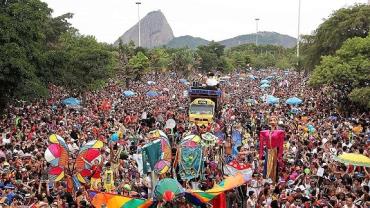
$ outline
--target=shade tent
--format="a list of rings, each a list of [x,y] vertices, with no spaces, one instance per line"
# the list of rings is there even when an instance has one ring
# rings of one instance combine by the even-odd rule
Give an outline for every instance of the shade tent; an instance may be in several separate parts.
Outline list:
[[[302,103],[303,101],[300,99],[296,97],[291,97],[293,98],[290,98],[286,100],[286,104],[291,105],[298,105]]]
[[[62,101],[63,104],[66,105],[71,106],[75,106],[80,105],[81,101],[76,98],[71,97],[69,98],[68,98]]]
[[[128,91],[124,91],[123,94],[125,97],[130,97],[135,95],[135,92],[134,92],[130,90],[126,90]]]
[[[155,91],[149,91],[145,94],[150,97],[154,97],[159,96],[159,93]]]

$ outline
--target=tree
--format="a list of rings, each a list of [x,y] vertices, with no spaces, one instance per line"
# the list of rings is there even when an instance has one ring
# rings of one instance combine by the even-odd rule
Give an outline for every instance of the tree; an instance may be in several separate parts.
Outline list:
[[[170,62],[170,57],[166,50],[162,48],[154,48],[156,49],[152,49],[149,53],[150,64],[150,68],[155,72],[156,78],[158,77],[158,73],[162,70],[168,67],[168,66]]]
[[[306,60],[302,61],[306,70],[311,70],[319,63],[322,56],[335,54],[335,53],[348,38],[357,37],[365,37],[369,34],[370,26],[370,5],[356,5],[349,8],[343,8],[336,11],[325,21],[319,26],[312,36],[307,36],[303,37],[302,48],[301,52]]]
[[[198,47],[197,52],[200,62],[200,69],[204,71],[208,71],[216,69],[221,66],[222,68],[222,64],[219,63],[223,63],[220,59],[224,54],[224,50],[225,46],[220,44],[213,41],[207,45],[203,45]]]
[[[176,71],[182,73],[186,76],[190,73],[192,67],[196,64],[195,61],[195,54],[189,49],[183,48],[179,48],[181,49],[175,49],[171,54],[169,66],[171,70]]]
[[[29,96],[36,97],[46,94],[46,88],[41,83],[35,73],[38,67],[41,55],[42,55],[46,38],[46,33],[45,28],[49,27],[48,22],[51,12],[47,5],[38,0],[30,0],[25,3],[22,1],[7,1],[0,3],[0,59],[0,86],[0,107],[2,110],[7,100],[16,95],[22,98]],[[38,89],[36,92],[28,89],[33,86]]]
[[[134,75],[135,80],[140,80],[142,75],[143,75],[149,66],[149,60],[142,52],[138,52],[137,54],[130,59],[128,64]]]
[[[316,86],[324,85],[325,84],[338,86],[336,87],[343,92],[347,88],[350,93],[349,96],[352,100],[368,107],[370,107],[369,102],[370,98],[369,94],[370,74],[370,35],[365,38],[361,38],[359,37],[348,39],[336,53],[335,55],[324,56],[321,62],[315,69],[310,79],[310,84]]]

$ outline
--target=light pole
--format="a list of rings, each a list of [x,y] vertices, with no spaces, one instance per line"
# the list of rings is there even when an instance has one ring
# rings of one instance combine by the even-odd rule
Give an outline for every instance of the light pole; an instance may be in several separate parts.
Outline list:
[[[140,8],[141,2],[136,2],[136,3],[138,6],[138,47],[142,46],[141,45],[141,32],[140,17]]]
[[[258,46],[258,22],[260,19],[259,18],[255,18],[256,24],[256,46]]]
[[[300,21],[301,5],[301,0],[297,0],[299,1],[298,4],[298,32],[297,37],[298,35],[297,40],[297,59],[299,63],[299,57],[300,53],[299,55],[300,50],[299,52],[300,48]]]

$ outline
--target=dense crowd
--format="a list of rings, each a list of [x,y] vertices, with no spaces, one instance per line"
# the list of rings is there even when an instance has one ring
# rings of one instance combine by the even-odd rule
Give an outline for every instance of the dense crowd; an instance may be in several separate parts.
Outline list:
[[[177,145],[185,133],[189,131],[198,132],[188,121],[187,113],[189,102],[185,92],[189,86],[179,81],[182,77],[174,73],[164,73],[159,75],[149,74],[141,78],[142,81],[131,81],[127,87],[120,79],[110,81],[102,90],[80,94],[74,94],[56,86],[49,85],[50,98],[33,103],[18,101],[13,103],[6,109],[0,121],[0,171],[1,205],[16,207],[26,206],[35,207],[89,207],[90,201],[88,190],[109,191],[125,196],[140,198],[148,198],[152,190],[150,176],[140,174],[137,163],[133,157],[147,142],[146,136],[149,131],[160,128],[170,136],[172,151],[176,152]],[[334,161],[334,157],[343,153],[359,153],[370,157],[370,113],[348,107],[345,114],[337,108],[337,93],[329,87],[315,89],[308,87],[306,77],[291,71],[265,70],[230,74],[220,85],[223,94],[222,109],[220,115],[211,126],[209,130],[213,133],[219,133],[220,142],[204,156],[205,168],[197,188],[207,189],[224,178],[223,170],[216,168],[213,164],[234,159],[250,165],[253,170],[252,180],[243,186],[226,192],[228,207],[370,207],[370,168],[347,165]],[[57,134],[65,139],[73,158],[77,154],[80,147],[87,142],[96,139],[103,141],[105,145],[102,151],[103,163],[94,166],[94,178],[101,178],[106,168],[114,167],[114,185],[110,190],[101,183],[82,185],[78,191],[69,192],[64,181],[54,183],[47,178],[49,165],[44,158],[44,153],[49,143],[48,139],[51,134]],[[285,131],[283,159],[284,163],[279,167],[277,183],[262,177],[263,162],[260,158],[258,149],[259,131],[271,128],[272,117],[276,120],[277,128]],[[243,134],[243,145],[239,148],[236,156],[232,154],[234,142],[231,135],[236,132]],[[82,100],[81,106],[72,108],[61,104],[62,99],[75,96]],[[286,105],[284,100],[294,96],[299,97],[304,102],[297,106]],[[265,103],[263,96],[272,94],[281,100],[278,104],[273,105]],[[111,135],[118,131],[123,131],[123,138],[117,143],[108,142]],[[270,88],[261,89],[260,80],[272,75]],[[166,121],[172,118],[177,122],[173,132],[165,128]],[[192,74],[188,80],[202,82],[201,75]],[[126,97],[122,94],[126,90],[132,90],[137,95]],[[145,94],[150,90],[158,92],[159,96],[150,97]],[[223,159],[216,155],[218,148],[224,149]],[[180,181],[184,187],[190,188],[191,184]],[[178,203],[178,207],[190,207],[185,203]],[[147,80],[156,82],[148,84]]]

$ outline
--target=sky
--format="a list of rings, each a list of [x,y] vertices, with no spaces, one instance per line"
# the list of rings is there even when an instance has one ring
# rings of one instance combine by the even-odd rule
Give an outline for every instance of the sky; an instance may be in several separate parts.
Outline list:
[[[141,0],[140,12],[140,16],[143,17],[151,11],[160,9],[166,17],[176,37],[186,35],[205,38],[205,39],[218,41],[234,37],[239,35],[252,33],[256,33],[256,24],[255,17],[260,19],[258,26],[260,31],[272,31],[297,37],[298,9],[298,4],[299,0],[186,0]],[[95,36],[99,42],[113,43],[121,35],[138,21],[138,10],[135,0],[41,0],[47,3],[53,10],[53,16],[58,16],[65,13],[71,12],[75,15],[71,21],[73,27],[77,28],[81,34]],[[347,7],[356,3],[367,3],[368,0],[301,0],[301,25],[300,34],[311,34],[333,11],[343,7]]]

